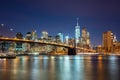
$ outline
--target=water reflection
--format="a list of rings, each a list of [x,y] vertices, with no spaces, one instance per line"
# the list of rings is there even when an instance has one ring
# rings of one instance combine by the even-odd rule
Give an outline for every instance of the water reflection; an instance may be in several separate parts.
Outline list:
[[[115,80],[119,78],[119,80],[120,80],[119,73],[120,75],[120,61],[118,56],[109,56],[109,62],[108,69],[110,77],[111,80]],[[116,74],[117,73],[119,74]],[[114,77],[113,78],[113,76],[114,76]]]
[[[42,55],[44,56],[37,56],[39,57],[31,56],[22,56],[18,57],[15,59],[0,59],[0,80],[36,80],[120,80],[119,73],[120,75],[120,57],[116,56],[91,56],[86,55],[68,56],[48,56]]]

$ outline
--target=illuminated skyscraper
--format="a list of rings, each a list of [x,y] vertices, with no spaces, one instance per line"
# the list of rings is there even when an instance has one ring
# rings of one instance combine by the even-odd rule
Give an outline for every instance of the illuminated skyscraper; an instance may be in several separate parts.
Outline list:
[[[31,32],[32,38],[32,40],[37,40],[37,35],[36,30],[34,30]]]
[[[61,32],[57,34],[59,35],[57,36],[59,36],[62,43],[63,43],[63,33]]]
[[[106,31],[108,32],[104,32],[103,35],[103,46],[106,52],[112,52],[113,42],[113,36],[114,38],[112,31]]]
[[[84,26],[82,29],[82,32],[81,43],[81,47],[88,48],[90,48],[90,34]]]
[[[75,40],[76,46],[79,42],[80,36],[80,27],[78,21],[78,17],[77,19],[77,25],[75,27]]]
[[[23,34],[20,32],[19,31],[16,35],[16,38],[19,39],[23,39]]]
[[[53,41],[53,37],[52,36],[48,36],[48,42],[52,42]]]
[[[42,38],[47,39],[48,37],[48,32],[44,31],[42,31]]]
[[[55,42],[57,43],[61,43],[60,36],[56,35],[58,36],[55,36]]]
[[[68,44],[69,42],[69,36],[65,36],[65,44]]]
[[[27,40],[31,40],[32,38],[31,32],[27,32],[26,34],[26,38]]]

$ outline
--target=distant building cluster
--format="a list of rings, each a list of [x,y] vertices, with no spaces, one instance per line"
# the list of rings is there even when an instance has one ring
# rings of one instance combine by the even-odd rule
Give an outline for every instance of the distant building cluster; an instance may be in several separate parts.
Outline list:
[[[83,26],[82,31],[80,35],[80,27],[78,21],[78,17],[77,19],[77,25],[75,27],[75,44],[76,42],[75,46],[77,47],[88,48],[86,49],[90,48],[91,44],[90,46],[90,35],[86,28],[84,27]]]
[[[36,30],[31,31],[33,32],[27,32],[25,38],[27,40],[34,40],[34,41],[38,40],[38,39],[37,35]],[[16,37],[17,37],[17,36],[16,35]]]
[[[73,38],[68,35],[65,35],[61,32],[57,33],[56,36],[52,36],[46,31],[42,31],[41,33],[41,37],[38,37],[37,32],[38,31],[34,30],[27,32],[24,36],[21,32],[17,32],[15,38],[18,39],[31,40],[37,42],[37,41],[42,42],[54,43],[59,44],[65,44],[69,46],[82,48],[89,49],[91,48],[90,37],[90,35],[86,28],[84,27],[81,29],[78,22],[78,17],[77,19],[77,23],[75,27],[75,31],[73,33],[76,35]],[[37,51],[43,53],[43,52],[45,53],[55,51],[63,53],[65,51],[67,50],[63,47],[58,47],[50,45],[44,45],[28,43],[16,42],[18,43],[14,43],[7,46],[10,46],[6,48],[6,50],[13,51],[15,50],[17,52],[22,52],[22,51],[26,52],[30,51],[33,52]],[[3,23],[1,26],[2,27],[4,27]],[[13,30],[9,30],[12,32],[13,32]],[[61,52],[62,50],[63,52]],[[45,52],[46,51],[48,52]]]
[[[120,53],[120,42],[118,41],[117,40],[116,35],[111,31],[107,31],[103,33],[103,35],[102,46],[99,45],[97,48],[97,51],[103,53],[109,54],[110,53],[114,53],[115,54]]]
[[[36,30],[30,31],[32,32],[27,32],[24,38],[24,39],[29,40],[40,41],[49,42],[62,43],[73,46],[78,47],[86,48],[90,48],[90,35],[86,28],[84,26],[81,31],[78,21],[78,17],[77,19],[77,25],[75,27],[75,38],[71,38],[67,35],[68,36],[63,36],[65,35],[61,32],[59,32],[55,37],[48,35],[50,34],[46,31],[42,31],[42,36],[39,38],[38,38]],[[23,37],[22,33],[17,33],[16,36],[16,38],[23,39]]]
[[[42,34],[41,37],[38,37],[37,32],[36,30],[32,30],[31,32],[27,32],[25,35],[25,36],[20,32],[16,33],[16,37],[15,38],[19,39],[30,40],[34,41],[37,42],[35,41],[47,42],[60,44],[64,44],[74,47],[78,47],[82,49],[90,49],[91,47],[90,33],[87,31],[86,27],[82,27],[82,29],[79,25],[78,18],[77,19],[77,25],[76,23],[74,34],[75,34],[74,38],[69,37],[71,36],[66,35],[66,36],[61,32],[57,33],[56,36],[52,36],[46,31],[42,31],[41,34]],[[103,33],[102,38],[102,45],[98,45],[98,46],[94,48],[98,53],[105,53],[107,54],[112,53],[119,54],[120,52],[120,42],[118,41],[117,40],[116,35],[111,31],[107,31]],[[39,45],[34,45],[34,47],[30,48],[32,44],[30,44],[24,43],[23,46],[21,42],[19,42],[15,44],[16,46],[16,50],[22,50],[26,51],[31,49],[36,50],[34,49],[41,50],[43,51],[44,49],[45,48],[49,51],[53,51],[52,50],[56,48],[55,47],[50,45],[47,45],[47,47],[40,47]],[[10,35],[12,34],[13,30],[14,29],[5,28],[4,24],[1,24],[0,27],[0,37],[7,37],[3,35],[7,33]],[[13,47],[9,48],[12,49],[14,48],[13,45],[9,45]],[[55,49],[61,50],[63,49],[61,48],[57,48]],[[3,31],[4,29],[4,33]]]

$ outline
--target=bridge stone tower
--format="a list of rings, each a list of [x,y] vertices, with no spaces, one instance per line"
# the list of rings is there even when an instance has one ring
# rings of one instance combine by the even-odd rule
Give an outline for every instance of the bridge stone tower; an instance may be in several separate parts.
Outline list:
[[[76,48],[68,48],[68,55],[76,55]]]

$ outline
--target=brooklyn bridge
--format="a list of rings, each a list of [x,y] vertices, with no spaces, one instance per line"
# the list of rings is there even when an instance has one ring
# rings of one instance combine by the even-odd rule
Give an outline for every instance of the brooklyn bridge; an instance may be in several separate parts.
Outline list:
[[[60,43],[53,42],[49,42],[37,40],[36,41],[32,40],[19,39],[15,38],[1,37],[0,40],[0,51],[3,52],[9,52],[11,51],[16,53],[17,54],[23,54],[27,52],[29,53],[32,52],[37,52],[43,54],[55,54],[59,55],[59,54],[61,55],[62,54],[75,55],[79,53],[88,52],[95,52],[95,50],[89,49],[78,47],[71,45]]]

